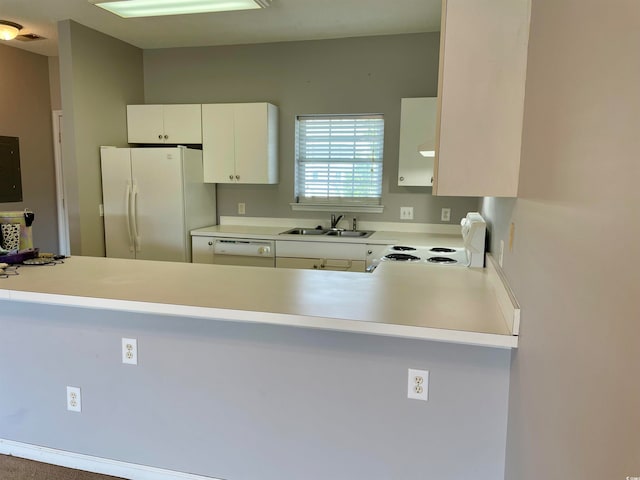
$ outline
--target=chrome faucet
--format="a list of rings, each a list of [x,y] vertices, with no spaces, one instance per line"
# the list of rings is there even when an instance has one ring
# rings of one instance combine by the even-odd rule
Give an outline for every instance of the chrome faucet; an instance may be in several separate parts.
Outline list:
[[[330,228],[333,229],[337,229],[337,226],[340,221],[343,217],[343,215],[342,214],[337,217],[336,216],[335,214],[331,214],[331,223]]]

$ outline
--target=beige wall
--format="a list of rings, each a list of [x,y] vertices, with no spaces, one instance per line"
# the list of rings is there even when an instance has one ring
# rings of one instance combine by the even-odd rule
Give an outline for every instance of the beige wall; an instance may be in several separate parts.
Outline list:
[[[0,211],[31,209],[36,213],[36,219],[33,225],[34,246],[38,247],[45,252],[58,252],[55,177],[53,153],[52,120],[47,57],[27,52],[21,49],[0,45],[0,104],[1,108],[0,121],[0,136],[19,137],[23,198],[23,202],[0,203]]]
[[[510,221],[516,225],[513,252],[505,252],[504,267],[523,309],[520,347],[514,355],[512,367],[506,476],[508,480],[620,479],[640,475],[640,363],[637,346],[640,335],[640,277],[639,273],[640,165],[640,55],[640,4],[634,0],[534,0],[526,93],[525,123],[519,200],[484,199],[483,211],[492,224],[492,249],[496,252],[500,239],[507,240]]]
[[[267,101],[279,106],[279,155],[280,181],[278,185],[218,185],[218,214],[223,215],[236,215],[238,202],[245,202],[247,215],[270,217],[316,217],[328,215],[316,212],[305,214],[291,211],[289,203],[294,201],[294,122],[296,114],[382,112],[385,117],[385,136],[383,198],[384,214],[355,215],[360,219],[380,221],[399,221],[399,206],[413,206],[415,222],[440,223],[440,208],[452,208],[452,221],[456,222],[469,211],[477,209],[477,198],[432,197],[430,187],[401,187],[397,186],[400,110],[401,97],[435,96],[437,92],[439,33],[371,37],[235,46],[144,50],[145,98],[147,103],[210,103]]]
[[[62,88],[63,128],[66,136],[62,146],[69,214],[71,254],[104,256],[104,231],[102,219],[99,215],[99,205],[102,201],[99,145],[127,146],[126,119],[126,104],[143,102],[143,84],[142,51],[138,48],[71,21],[67,20],[59,23],[60,79]]]
[[[60,74],[59,61],[59,57],[48,57],[49,76],[51,103],[52,110],[61,110],[62,106],[61,97]]]

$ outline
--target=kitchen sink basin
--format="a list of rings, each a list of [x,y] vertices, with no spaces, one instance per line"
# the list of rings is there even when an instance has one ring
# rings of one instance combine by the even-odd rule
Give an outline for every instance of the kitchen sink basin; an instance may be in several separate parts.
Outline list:
[[[296,228],[295,228],[281,233],[282,235],[286,234],[291,235],[323,235],[330,231],[329,230],[319,229]]]
[[[370,236],[375,232],[371,231],[364,231],[342,230],[314,229],[297,227],[281,233],[279,235],[302,235],[325,236],[353,238],[366,238]]]
[[[375,232],[371,231],[364,231],[342,230],[342,231],[339,230],[335,231],[327,231],[327,235],[331,236],[335,236],[357,238],[366,238],[370,236]]]

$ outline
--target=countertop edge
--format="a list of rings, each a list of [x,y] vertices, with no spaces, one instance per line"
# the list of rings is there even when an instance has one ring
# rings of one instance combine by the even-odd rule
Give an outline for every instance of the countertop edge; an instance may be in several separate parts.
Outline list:
[[[220,321],[255,323],[335,331],[460,344],[507,349],[518,348],[518,336],[410,326],[321,317],[205,307],[89,297],[19,291],[7,289],[0,293],[0,300],[5,300],[62,306],[77,307],[169,316],[179,316]]]

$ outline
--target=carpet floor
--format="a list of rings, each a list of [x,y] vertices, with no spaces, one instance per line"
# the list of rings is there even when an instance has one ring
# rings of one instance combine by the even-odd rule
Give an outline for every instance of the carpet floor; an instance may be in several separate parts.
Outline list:
[[[11,456],[0,455],[0,479],[3,480],[123,480],[116,477],[97,474],[48,464],[19,458]]]

